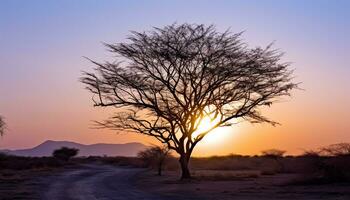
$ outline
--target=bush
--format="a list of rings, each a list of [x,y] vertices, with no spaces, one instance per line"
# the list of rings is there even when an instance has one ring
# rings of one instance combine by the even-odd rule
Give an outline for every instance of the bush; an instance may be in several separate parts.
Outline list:
[[[305,150],[302,155],[304,157],[320,157],[320,151],[310,150]]]
[[[268,157],[283,157],[283,156],[286,152],[287,151],[276,149],[270,149],[262,151],[262,155]]]
[[[307,167],[305,171],[304,170],[305,177],[309,182],[318,184],[322,183],[345,182],[350,182],[350,143],[339,143],[337,144],[333,144],[322,148],[318,151],[313,151],[313,150],[305,152],[302,157],[306,158],[305,162]]]
[[[138,157],[144,162],[145,166],[157,169],[159,177],[160,175],[161,177],[163,165],[166,160],[169,156],[169,149],[166,147],[154,146],[142,151],[141,150],[138,154]]]
[[[327,156],[350,156],[350,143],[340,143],[336,144],[333,144],[326,147],[321,148],[321,153]]]
[[[62,147],[62,148],[54,150],[53,155],[52,153],[53,157],[57,158],[61,160],[67,161],[71,158],[77,155],[79,151],[79,149],[64,147]]]

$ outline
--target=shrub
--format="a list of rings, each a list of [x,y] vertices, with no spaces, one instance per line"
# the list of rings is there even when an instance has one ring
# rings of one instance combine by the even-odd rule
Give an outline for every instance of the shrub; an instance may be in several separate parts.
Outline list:
[[[336,144],[333,144],[326,147],[321,148],[321,153],[327,156],[350,156],[350,143],[340,143]]]
[[[320,157],[320,151],[310,150],[305,150],[302,155],[304,157]]]
[[[141,150],[138,154],[138,157],[144,162],[145,166],[153,168],[156,168],[158,172],[158,175],[161,176],[162,172],[163,165],[165,161],[169,156],[169,150],[167,147],[163,146],[163,147],[158,146],[154,146],[142,151]]]
[[[71,158],[77,155],[79,151],[79,149],[64,147],[62,147],[62,148],[54,150],[53,155],[52,153],[53,157],[57,158],[61,160],[67,161]]]
[[[270,149],[262,151],[262,155],[268,157],[282,157],[286,152],[287,151],[276,149]]]

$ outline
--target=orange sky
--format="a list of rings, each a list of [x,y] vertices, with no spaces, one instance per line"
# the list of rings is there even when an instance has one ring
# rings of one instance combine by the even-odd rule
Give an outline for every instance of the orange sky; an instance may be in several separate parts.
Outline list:
[[[230,27],[233,32],[246,31],[243,37],[251,46],[264,45],[275,40],[275,46],[286,52],[285,60],[294,62],[291,68],[295,68],[296,82],[302,82],[301,87],[305,90],[293,91],[293,98],[287,98],[262,112],[282,124],[276,127],[266,124],[253,125],[246,123],[240,124],[230,130],[224,130],[220,139],[209,137],[213,141],[203,140],[194,153],[198,156],[235,153],[244,154],[257,154],[262,150],[270,148],[284,149],[291,154],[301,153],[303,149],[310,149],[338,142],[350,142],[350,78],[349,56],[350,48],[350,26],[348,8],[348,3],[342,1],[336,5],[326,1],[319,1],[318,7],[308,3],[293,1],[282,3],[233,3],[228,1],[221,4],[202,3],[200,11],[195,9],[197,5],[190,3],[184,8],[185,1],[174,3],[162,3],[154,1],[150,3],[123,2],[105,3],[96,5],[91,1],[83,5],[66,1],[46,3],[21,3],[21,7],[15,3],[2,1],[0,7],[0,114],[4,116],[8,126],[7,134],[0,140],[0,149],[7,148],[14,149],[32,147],[46,140],[67,140],[88,144],[100,142],[113,143],[122,143],[139,141],[145,143],[157,143],[153,139],[138,135],[115,134],[111,131],[91,129],[92,120],[102,119],[108,115],[109,110],[92,107],[91,96],[78,81],[82,70],[90,70],[93,66],[81,56],[86,56],[99,61],[114,59],[100,43],[124,41],[130,30],[143,31],[155,26],[161,26],[175,22],[215,23],[220,31]],[[238,12],[231,12],[234,7]]]

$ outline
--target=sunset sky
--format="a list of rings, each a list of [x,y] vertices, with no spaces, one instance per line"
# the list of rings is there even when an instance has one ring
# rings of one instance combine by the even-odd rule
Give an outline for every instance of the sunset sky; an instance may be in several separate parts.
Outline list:
[[[274,47],[286,52],[284,61],[291,61],[296,77],[294,82],[303,82],[300,86],[303,90],[294,91],[292,96],[262,112],[282,124],[276,127],[266,124],[253,125],[245,123],[217,132],[221,137],[208,136],[196,150],[195,155],[200,156],[235,153],[244,154],[257,154],[262,150],[272,148],[284,149],[290,154],[297,154],[306,149],[311,149],[334,143],[350,141],[350,1],[235,1],[135,1],[31,1],[1,0],[0,6],[0,115],[4,116],[8,126],[7,134],[0,140],[0,149],[15,149],[32,147],[46,140],[68,140],[86,144],[97,143],[123,143],[130,142],[157,143],[154,139],[134,134],[116,134],[112,131],[91,129],[93,120],[98,120],[106,118],[111,110],[92,107],[91,95],[79,81],[82,70],[91,70],[94,66],[86,60],[83,56],[99,61],[114,61],[113,55],[105,50],[102,42],[112,43],[123,42],[131,30],[140,31],[175,23],[215,24],[218,30],[223,31],[229,28],[233,32],[245,31],[243,38],[251,47],[265,46],[274,41]]]

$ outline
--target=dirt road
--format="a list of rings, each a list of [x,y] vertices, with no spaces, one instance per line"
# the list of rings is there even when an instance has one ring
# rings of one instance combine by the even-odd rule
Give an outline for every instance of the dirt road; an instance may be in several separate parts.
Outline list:
[[[80,168],[75,170],[71,170],[61,174],[51,177],[48,181],[48,187],[47,191],[43,193],[42,197],[43,199],[58,200],[123,200],[157,200],[161,198],[144,192],[136,188],[133,183],[135,175],[143,169],[125,168],[119,168],[106,165],[85,165]]]
[[[40,195],[41,199],[50,200],[166,200],[214,200],[218,199],[227,200],[283,200],[291,199],[310,200],[346,200],[350,199],[349,184],[308,185],[290,185],[280,184],[289,180],[292,175],[288,174],[283,174],[271,176],[264,176],[257,178],[249,178],[240,180],[224,181],[194,181],[179,183],[176,173],[161,177],[157,177],[150,173],[141,173],[145,169],[127,168],[105,165],[90,164],[84,165],[49,176],[39,185],[43,186],[39,190],[46,190]]]

